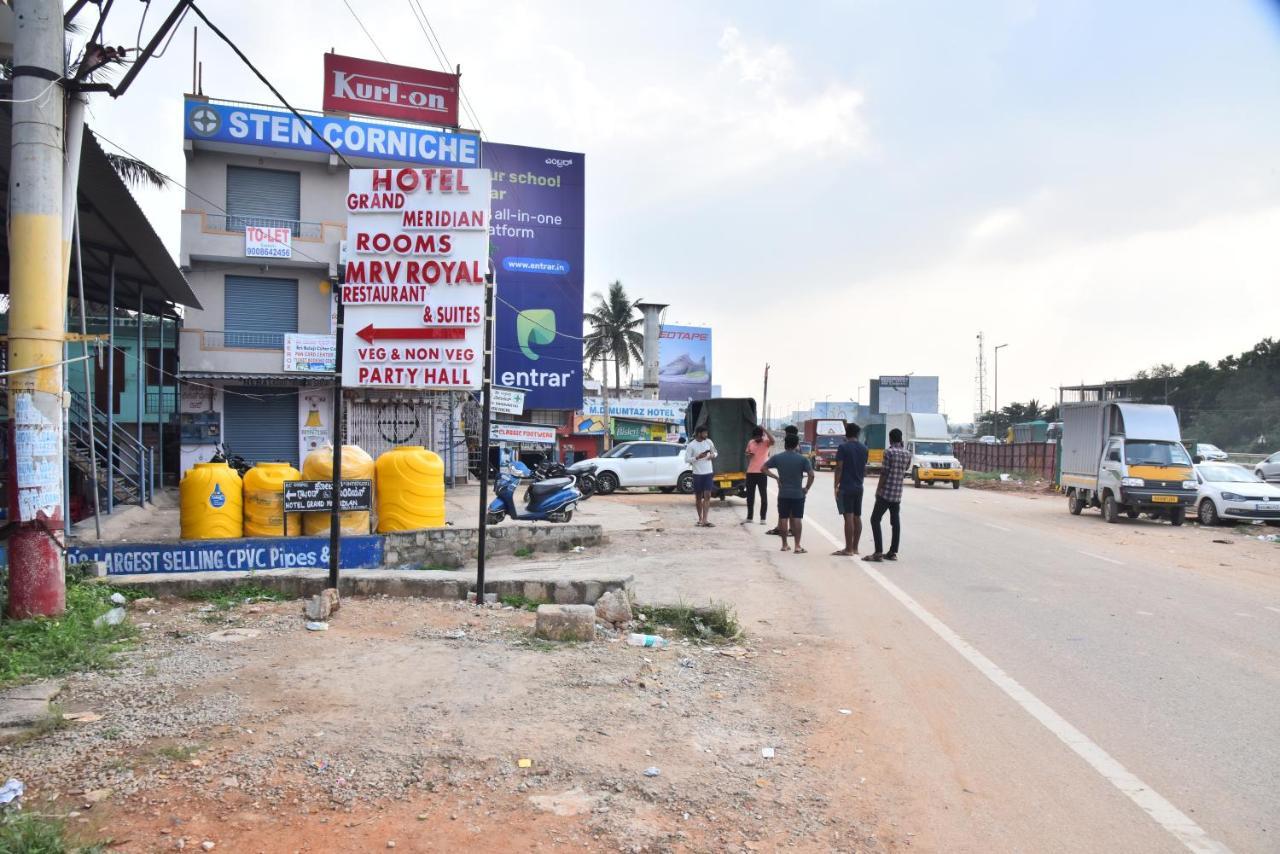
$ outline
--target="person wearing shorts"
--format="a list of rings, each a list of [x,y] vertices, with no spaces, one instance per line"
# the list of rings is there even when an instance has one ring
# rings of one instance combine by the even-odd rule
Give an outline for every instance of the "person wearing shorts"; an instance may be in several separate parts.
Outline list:
[[[834,477],[835,500],[838,512],[843,518],[845,544],[843,548],[832,553],[838,556],[857,555],[862,528],[861,519],[864,477],[869,453],[867,447],[859,441],[860,426],[850,422],[846,427],[846,441],[837,450]]]
[[[810,460],[798,452],[799,436],[789,433],[784,440],[784,452],[771,457],[765,464],[765,473],[779,483],[777,503],[778,515],[778,532],[782,540],[781,551],[789,551],[788,534],[795,539],[795,554],[807,553],[801,544],[805,498],[814,480],[814,472]]]
[[[697,514],[696,527],[714,527],[707,519],[713,487],[714,458],[718,455],[715,446],[708,436],[708,428],[704,425],[699,425],[695,430],[695,439],[686,445],[684,456],[686,462],[690,464],[694,482],[695,507]]]

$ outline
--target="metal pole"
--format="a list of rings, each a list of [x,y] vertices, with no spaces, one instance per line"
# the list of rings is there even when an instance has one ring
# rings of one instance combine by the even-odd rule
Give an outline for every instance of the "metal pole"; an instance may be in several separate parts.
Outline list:
[[[999,353],[1000,349],[1009,346],[1007,344],[997,345],[994,349],[994,372],[993,395],[993,429],[997,442],[1001,441],[999,433],[999,420],[1000,412],[998,404],[998,367]]]
[[[71,487],[70,460],[70,439],[69,408],[63,406],[61,422],[63,433],[63,450],[64,454],[62,480],[63,512],[63,533],[65,538],[69,539],[71,535],[70,491]],[[70,358],[69,345],[64,339],[62,350],[64,363]],[[68,370],[65,363],[64,370]]]
[[[82,336],[82,355],[86,358],[82,361],[85,388],[86,410],[88,415],[89,445],[96,540],[101,540],[100,499],[101,488],[96,450],[96,433],[93,420],[93,407],[94,403],[92,391],[91,366],[89,360],[89,343],[87,339],[87,323],[80,238],[80,227],[77,210],[74,226],[76,269],[80,323],[80,332]]]
[[[163,315],[158,315],[157,379],[157,429],[158,435],[159,483],[162,490],[164,486],[163,480],[164,472],[164,431],[165,425],[163,396],[164,386],[164,327],[165,321]],[[155,476],[155,469],[153,465],[153,480]],[[154,498],[154,484],[153,486],[153,500]]]
[[[452,490],[455,486],[456,447],[455,442],[455,415],[456,411],[453,393],[448,391],[448,432],[449,486]]]
[[[487,528],[491,399],[491,379],[493,358],[494,292],[496,285],[496,276],[491,264],[485,283],[484,342],[482,384],[481,449],[481,475],[479,509],[479,525],[476,588],[476,602],[478,606],[484,605]]]
[[[108,325],[108,344],[106,356],[107,389],[107,399],[104,413],[107,421],[107,439],[106,443],[107,461],[107,514],[113,513],[115,500],[114,489],[115,450],[114,441],[115,364],[116,358],[115,337],[116,291],[115,259],[113,254],[109,260],[109,296],[107,321]],[[90,400],[88,404],[91,426],[96,430],[95,402]]]
[[[767,408],[768,394],[768,385],[770,365],[766,362],[764,374],[764,380],[762,402],[761,410],[762,416],[762,422],[767,428],[768,412]]]
[[[145,352],[144,329],[144,299],[143,290],[140,285],[138,293],[137,330],[137,356],[135,360],[137,381],[136,390],[136,436],[138,444],[139,474],[138,480],[139,506],[145,506],[147,495],[147,456],[143,439],[143,428],[145,404]]]
[[[62,500],[59,487],[64,472],[62,351],[65,342],[69,239],[65,239],[62,211],[64,152],[64,91],[58,83],[65,74],[62,4],[56,0],[13,0],[12,125],[8,202],[9,275],[11,303],[9,314],[8,367],[14,372],[8,386],[14,472],[9,495],[11,517],[17,523],[9,541],[9,618],[58,615],[65,610],[64,560],[61,548]]]
[[[331,480],[332,498],[330,517],[329,570],[328,587],[337,590],[339,581],[340,549],[340,501],[343,401],[342,374],[343,364],[343,342],[345,315],[340,289],[344,276],[340,275],[335,330],[336,353],[335,358],[335,382],[333,390],[332,425],[332,476]]]

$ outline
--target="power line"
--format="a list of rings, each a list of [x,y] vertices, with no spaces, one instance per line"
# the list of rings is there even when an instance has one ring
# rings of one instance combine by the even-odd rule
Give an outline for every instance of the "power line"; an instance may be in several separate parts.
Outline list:
[[[343,0],[344,4],[361,29],[384,61],[389,62],[389,60],[356,12],[348,0]]]
[[[453,73],[455,67],[448,57],[443,45],[430,22],[428,17],[419,0],[408,0],[411,10],[430,47],[446,73]],[[460,105],[468,114],[482,136],[486,136],[478,116],[459,81],[459,93]]]

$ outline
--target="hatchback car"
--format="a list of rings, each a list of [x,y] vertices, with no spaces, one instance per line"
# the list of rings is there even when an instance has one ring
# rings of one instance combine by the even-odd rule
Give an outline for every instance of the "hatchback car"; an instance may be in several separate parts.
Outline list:
[[[1280,487],[1263,482],[1242,466],[1222,463],[1205,463],[1194,466],[1197,485],[1197,517],[1202,525],[1215,525],[1227,520],[1240,521],[1263,520],[1270,526],[1280,526]]]
[[[1280,482],[1280,452],[1276,452],[1271,455],[1256,465],[1254,471],[1255,475],[1260,479],[1269,482]]]
[[[597,458],[577,462],[568,468],[571,473],[590,465],[595,465],[595,492],[599,495],[608,495],[619,488],[634,487],[657,487],[668,491],[677,490],[683,493],[691,493],[693,489],[693,477],[690,465],[684,459],[685,445],[655,441],[633,441],[619,444]]]

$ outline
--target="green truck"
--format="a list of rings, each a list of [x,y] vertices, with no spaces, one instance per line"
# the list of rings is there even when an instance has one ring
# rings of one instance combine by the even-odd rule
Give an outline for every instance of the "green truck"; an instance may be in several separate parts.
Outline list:
[[[690,401],[686,410],[685,423],[687,435],[692,438],[697,428],[705,425],[719,454],[713,462],[714,485],[713,497],[724,499],[731,495],[745,497],[746,471],[747,463],[745,450],[754,429],[758,425],[756,403],[753,398],[716,398]]]

